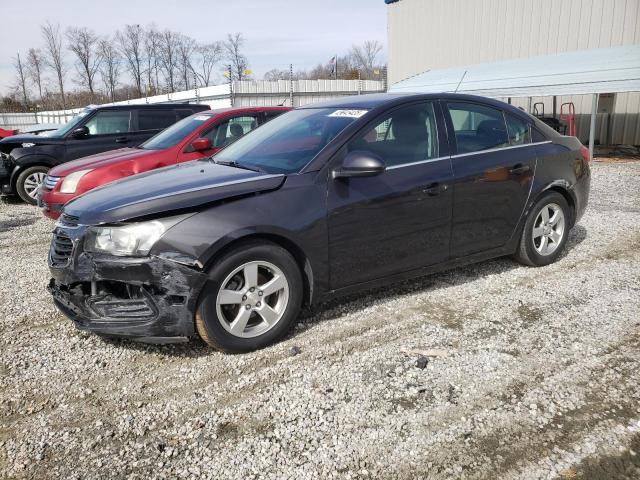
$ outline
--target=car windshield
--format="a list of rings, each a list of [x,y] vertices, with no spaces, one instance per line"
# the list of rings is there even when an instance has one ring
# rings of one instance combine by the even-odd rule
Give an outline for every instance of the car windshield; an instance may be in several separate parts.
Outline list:
[[[366,110],[328,108],[316,109],[311,108],[290,111],[269,122],[227,147],[215,157],[221,162],[229,162],[242,166],[253,167],[269,173],[291,173],[298,172],[316,156],[334,137],[355,120],[365,114]]]
[[[140,145],[139,148],[150,150],[159,150],[168,148],[174,146],[210,119],[212,115],[196,114],[185,118],[170,126]]]
[[[69,132],[77,126],[92,110],[90,109],[85,109],[81,111],[68,122],[56,130],[47,133],[46,137],[63,137]]]

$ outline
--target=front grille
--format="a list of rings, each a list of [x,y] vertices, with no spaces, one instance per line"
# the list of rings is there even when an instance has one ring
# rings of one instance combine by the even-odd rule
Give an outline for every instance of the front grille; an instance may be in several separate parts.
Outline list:
[[[49,190],[53,190],[57,184],[60,178],[60,177],[51,176],[47,175],[44,180],[43,185],[45,189]]]
[[[54,231],[50,251],[50,260],[52,266],[64,266],[69,263],[73,249],[73,242],[66,234],[60,231]]]

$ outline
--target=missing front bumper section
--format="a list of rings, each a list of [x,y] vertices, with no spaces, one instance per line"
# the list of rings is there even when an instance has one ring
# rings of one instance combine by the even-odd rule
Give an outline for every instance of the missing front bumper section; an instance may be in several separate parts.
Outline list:
[[[65,268],[51,268],[53,276],[48,288],[58,308],[80,329],[108,336],[128,337],[141,341],[165,343],[182,340],[195,335],[193,321],[199,293],[206,279],[204,273],[176,263],[158,258],[147,258],[136,260],[101,256],[92,256],[84,253],[82,259]]]

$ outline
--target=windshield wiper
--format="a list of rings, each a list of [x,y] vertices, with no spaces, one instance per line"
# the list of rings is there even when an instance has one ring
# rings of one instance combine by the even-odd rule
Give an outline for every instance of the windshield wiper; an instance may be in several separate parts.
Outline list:
[[[234,167],[237,168],[248,170],[256,172],[262,172],[264,171],[258,168],[242,164],[239,164],[238,162],[231,160],[216,159],[214,158],[213,160],[216,164]]]

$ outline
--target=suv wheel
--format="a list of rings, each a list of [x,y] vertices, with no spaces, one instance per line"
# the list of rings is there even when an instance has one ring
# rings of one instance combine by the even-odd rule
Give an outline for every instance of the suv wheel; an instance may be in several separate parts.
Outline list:
[[[45,166],[34,166],[26,169],[18,175],[16,186],[16,191],[19,196],[24,202],[35,205],[37,202],[37,193],[39,188],[43,182],[49,168]]]
[[[564,197],[556,192],[548,192],[535,205],[528,217],[523,230],[518,249],[515,256],[518,261],[528,266],[544,266],[555,262],[560,255],[566,243],[570,224],[570,209]]]
[[[235,249],[223,256],[212,268],[196,316],[196,329],[201,338],[213,347],[226,352],[246,352],[261,348],[273,343],[285,335],[293,328],[301,307],[303,292],[301,272],[296,262],[289,252],[276,244],[251,242]]]

